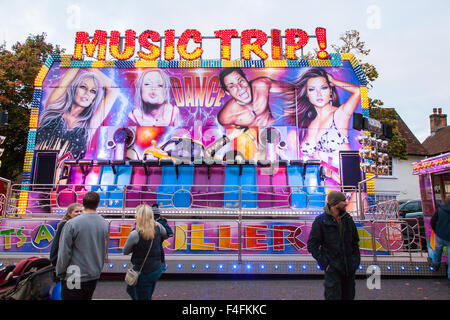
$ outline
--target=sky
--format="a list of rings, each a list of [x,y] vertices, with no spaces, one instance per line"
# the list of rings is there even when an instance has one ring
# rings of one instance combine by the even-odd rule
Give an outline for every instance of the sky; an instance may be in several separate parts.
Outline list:
[[[187,29],[198,29],[204,37],[214,35],[214,30],[235,29],[239,32],[248,29],[259,29],[270,35],[270,29],[278,29],[297,28],[305,31],[310,35],[314,35],[316,26],[326,28],[329,53],[333,52],[329,45],[339,43],[339,36],[350,30],[358,30],[362,40],[371,51],[369,56],[356,56],[377,67],[380,76],[369,90],[369,97],[382,100],[385,107],[393,107],[418,139],[422,142],[430,133],[429,115],[439,106],[446,115],[450,110],[450,76],[450,60],[447,56],[450,49],[450,0],[417,1],[345,0],[340,1],[262,0],[227,0],[155,1],[111,0],[107,1],[47,0],[32,1],[18,0],[12,1],[0,0],[0,43],[5,42],[8,49],[15,43],[25,41],[28,35],[46,33],[48,42],[66,49],[66,53],[74,53],[75,35],[77,31],[85,31],[92,35],[96,29],[108,31],[116,30],[123,33],[128,29],[136,30],[137,35],[148,29],[156,31],[163,35],[165,30],[174,29],[177,37]],[[212,40],[204,40],[205,44],[203,59],[220,59],[220,45]],[[232,43],[232,59],[238,59],[233,52],[240,52],[239,43]],[[311,39],[305,50],[317,49],[315,42]]]

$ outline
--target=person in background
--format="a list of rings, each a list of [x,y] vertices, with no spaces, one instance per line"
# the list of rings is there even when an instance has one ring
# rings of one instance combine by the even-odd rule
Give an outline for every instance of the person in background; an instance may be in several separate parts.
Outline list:
[[[161,252],[162,247],[161,243],[167,238],[167,234],[165,228],[159,223],[155,221],[152,209],[148,204],[142,204],[136,208],[136,227],[129,235],[123,249],[123,254],[126,255],[132,253],[131,260],[134,270],[138,271],[142,269],[137,284],[134,286],[127,285],[127,292],[133,300],[151,300],[156,284],[162,273]]]
[[[161,224],[165,229],[168,237],[172,237],[173,236],[173,232],[169,225],[168,226],[167,220],[163,217],[161,217],[160,210],[158,204],[156,204],[156,203],[152,205],[152,210],[154,215],[155,221]],[[165,254],[162,245],[162,241],[161,243],[161,261],[163,265],[163,271],[167,270],[167,265],[165,259]]]
[[[316,217],[312,225],[311,231],[307,243],[307,249],[317,261],[322,270],[325,270],[324,287],[325,285],[325,300],[353,300],[355,296],[355,275],[360,263],[359,238],[356,226],[352,218],[346,211],[347,203],[347,199],[344,193],[336,191],[332,191],[328,194],[327,203],[324,208],[324,213]]]
[[[435,244],[435,248],[432,257],[432,261],[433,267],[436,271],[440,269],[442,254],[444,246],[448,247],[447,248],[447,257],[450,241],[450,197],[448,197],[442,205],[436,211],[430,221],[430,224],[435,234],[434,240]],[[447,274],[449,285],[450,283],[450,260],[449,265],[447,270]]]
[[[97,282],[100,277],[106,255],[109,236],[109,226],[107,221],[101,216],[97,214],[96,210],[100,202],[100,197],[98,193],[94,192],[87,192],[83,198],[84,213],[66,222],[61,236],[56,267],[56,274],[58,278],[63,279],[61,294],[63,300],[91,300],[96,287]]]
[[[77,203],[72,203],[74,204],[69,205],[65,214],[58,225],[57,228],[52,244],[49,258],[51,262],[55,267],[56,265],[58,254],[59,242],[62,231],[67,221],[78,216],[83,213],[83,207],[81,204]]]

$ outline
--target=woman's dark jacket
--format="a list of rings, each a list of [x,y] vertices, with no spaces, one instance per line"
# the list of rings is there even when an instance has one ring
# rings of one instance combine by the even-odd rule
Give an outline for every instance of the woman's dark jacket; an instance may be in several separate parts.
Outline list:
[[[162,239],[160,229],[159,227],[156,227],[152,246],[144,265],[142,272],[145,273],[150,273],[157,270],[161,268],[161,245]],[[152,240],[144,240],[139,233],[139,239],[138,243],[134,247],[132,253],[131,261],[134,265],[134,269],[139,271],[147,253]]]
[[[339,222],[332,216],[327,204],[324,209],[324,213],[316,217],[312,225],[307,244],[307,249],[317,261],[323,271],[329,265],[343,275],[353,275],[356,271],[360,264],[359,238],[356,226],[351,216],[346,212],[340,215]]]
[[[50,261],[51,261],[52,265],[56,266],[58,255],[59,242],[63,227],[67,221],[62,221],[58,224],[57,228],[52,244],[49,257]]]

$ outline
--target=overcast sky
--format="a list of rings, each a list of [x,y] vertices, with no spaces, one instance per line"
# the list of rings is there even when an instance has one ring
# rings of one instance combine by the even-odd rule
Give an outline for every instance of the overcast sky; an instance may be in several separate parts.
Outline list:
[[[369,97],[381,99],[387,107],[394,107],[418,139],[422,142],[429,134],[429,117],[434,107],[441,107],[444,113],[448,113],[450,104],[450,60],[448,56],[450,49],[450,1],[424,0],[396,1],[365,0],[353,1],[245,0],[137,1],[128,0],[90,1],[50,1],[0,0],[0,42],[6,42],[7,48],[18,41],[23,42],[29,34],[47,33],[47,41],[65,48],[67,53],[73,53],[76,31],[87,31],[91,36],[96,29],[107,31],[133,29],[138,34],[147,29],[156,31],[163,35],[165,29],[174,29],[177,37],[186,29],[196,28],[205,36],[214,36],[214,30],[234,28],[240,32],[246,29],[260,29],[269,34],[274,27],[283,31],[288,28],[300,28],[312,36],[319,25],[327,29],[328,44],[338,43],[338,37],[347,30],[357,29],[371,52],[364,60],[375,65],[380,75],[369,92]],[[219,45],[205,47],[204,58],[220,59]],[[313,38],[306,49],[316,49],[316,45]],[[239,50],[239,45],[232,42],[233,49]]]

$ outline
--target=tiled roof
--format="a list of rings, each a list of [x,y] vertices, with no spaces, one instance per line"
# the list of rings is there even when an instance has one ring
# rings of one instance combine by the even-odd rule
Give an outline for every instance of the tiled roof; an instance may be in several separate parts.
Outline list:
[[[422,144],[427,150],[429,156],[432,156],[448,152],[450,151],[450,126],[446,126],[437,130],[434,134],[426,138]]]

